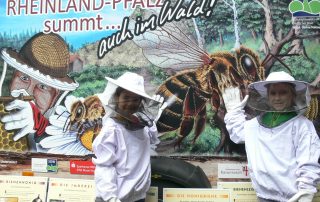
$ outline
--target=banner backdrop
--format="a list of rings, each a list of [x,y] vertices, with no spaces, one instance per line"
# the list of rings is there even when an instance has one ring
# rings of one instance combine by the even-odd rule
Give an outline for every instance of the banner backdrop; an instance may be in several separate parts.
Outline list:
[[[144,77],[147,91],[150,95],[161,94],[169,104],[156,124],[161,134],[161,142],[156,148],[157,155],[215,156],[245,155],[244,145],[236,145],[230,141],[223,119],[226,112],[221,93],[226,86],[240,86],[243,96],[250,82],[262,80],[272,71],[281,70],[289,72],[297,79],[309,82],[313,84],[311,106],[304,114],[313,121],[319,131],[318,89],[320,58],[319,40],[320,34],[320,0],[294,0],[290,1],[270,0],[180,0],[176,1],[158,0],[0,0],[1,87],[0,107],[1,119],[0,150],[18,152],[39,152],[69,155],[92,155],[92,142],[99,133],[102,125],[101,119],[107,113],[103,107],[103,98],[96,95],[103,93],[107,82],[105,77],[117,78],[126,71],[136,72]],[[248,117],[256,115],[257,111],[247,108]]]

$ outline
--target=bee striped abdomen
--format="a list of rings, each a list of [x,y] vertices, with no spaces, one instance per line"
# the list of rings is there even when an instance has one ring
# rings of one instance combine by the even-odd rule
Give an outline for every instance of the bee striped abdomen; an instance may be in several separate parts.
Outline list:
[[[311,120],[315,120],[317,118],[319,109],[319,102],[317,97],[315,96],[311,98],[310,104],[306,111],[304,115],[309,119]]]
[[[165,132],[175,130],[181,126],[181,122],[184,116],[185,117],[189,115],[185,113],[184,104],[187,95],[191,96],[188,100],[189,109],[191,114],[188,116],[193,117],[198,110],[198,106],[203,106],[202,103],[206,103],[211,96],[211,94],[204,91],[200,89],[200,82],[199,82],[196,74],[196,70],[188,70],[171,77],[162,84],[158,89],[157,93],[165,97],[166,100],[173,96],[176,98],[170,106],[165,109],[160,119],[158,120],[157,125],[159,132]]]

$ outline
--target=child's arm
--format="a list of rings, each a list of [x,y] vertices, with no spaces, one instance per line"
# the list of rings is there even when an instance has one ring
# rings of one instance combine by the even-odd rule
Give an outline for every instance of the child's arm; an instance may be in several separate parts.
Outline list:
[[[297,180],[299,190],[306,190],[312,193],[317,193],[316,184],[320,179],[320,166],[319,162],[320,152],[320,141],[312,122],[307,119],[307,123],[303,121],[299,128],[295,137],[294,141],[296,152],[296,158],[298,166],[296,173],[299,176]]]
[[[237,144],[239,143],[243,143],[245,140],[244,128],[244,124],[246,120],[246,117],[244,113],[244,110],[241,110],[237,111],[233,111],[229,112],[225,115],[224,119],[226,126],[227,129],[230,136],[230,138],[233,142]]]
[[[227,113],[224,118],[225,124],[230,136],[230,139],[237,144],[245,141],[244,130],[243,130],[246,119],[243,108],[244,108],[248,100],[248,96],[247,94],[243,100],[241,100],[241,95],[239,87],[227,87],[222,94],[223,99],[224,103]]]
[[[151,144],[155,144],[155,145],[160,143],[160,139],[159,141],[158,136],[159,135],[156,125],[156,124],[154,121],[153,124],[151,127],[147,127],[148,133],[150,138],[150,142]]]

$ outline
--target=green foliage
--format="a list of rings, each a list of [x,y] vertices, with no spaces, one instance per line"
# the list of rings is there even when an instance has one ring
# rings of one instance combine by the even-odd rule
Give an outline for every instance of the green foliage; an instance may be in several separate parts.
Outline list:
[[[227,32],[233,29],[233,12],[231,8],[226,5],[223,1],[218,1],[216,4],[215,8],[214,8],[211,16],[207,17],[203,17],[199,19],[197,23],[200,31],[206,42],[217,41],[218,41],[219,34],[227,34]]]
[[[290,29],[292,25],[292,15],[289,10],[288,8],[289,4],[289,2],[285,1],[273,0],[270,2],[271,8],[271,15],[273,20],[274,30],[281,30],[284,32],[282,33],[287,33]]]
[[[169,77],[163,69],[154,65],[151,66],[147,67],[146,66],[146,70],[152,75],[150,76],[154,79],[151,82],[155,85],[157,86],[161,84]]]
[[[218,1],[215,7],[211,16],[204,18],[200,18],[198,21],[199,28],[206,42],[210,44],[214,41],[220,46],[218,38],[220,33],[224,40],[229,40],[233,42],[231,49],[234,45],[234,31],[234,14],[233,9],[229,6],[233,2],[229,0],[225,0],[229,5],[223,2],[225,1]],[[265,21],[263,10],[261,6],[257,3],[253,1],[249,0],[235,0],[239,25],[240,33],[249,33],[254,32],[259,33],[263,32]]]
[[[197,139],[193,145],[193,140],[195,135],[193,130],[184,140],[183,140],[180,147],[177,152],[182,153],[203,154],[210,154],[214,153],[216,148],[219,144],[221,140],[220,130],[216,124],[214,123],[213,119],[212,119],[215,114],[215,113],[212,109],[211,105],[208,103],[206,107],[206,113],[207,117],[205,129],[204,130]],[[178,130],[174,131],[168,132],[161,136],[160,139],[162,141],[168,141],[173,140],[178,138]]]
[[[295,79],[304,81],[308,82],[312,82],[318,74],[320,71],[319,65],[317,65],[303,56],[293,56],[286,59],[285,62],[290,68]],[[278,63],[275,63],[273,68],[272,71],[284,71],[288,72],[288,70],[282,65]]]
[[[137,68],[133,68],[124,66],[110,67],[101,67],[94,66],[87,68],[81,72],[75,72],[70,74],[70,75],[73,79],[79,83],[79,88],[72,92],[72,95],[79,97],[85,97],[98,93],[102,93],[105,87],[107,82],[105,78],[106,77],[117,78],[125,72],[128,71],[137,71]]]
[[[180,148],[178,148],[177,152],[182,153],[203,154],[210,154],[214,153],[217,146],[219,145],[221,137],[220,134],[220,130],[217,128],[212,127],[208,124],[207,123],[204,130],[197,139],[194,144],[192,143],[194,138],[194,132],[192,131],[182,142]],[[172,131],[167,133],[160,137],[161,142],[162,141],[167,141],[172,140],[177,138],[177,135],[178,131]]]
[[[190,152],[193,154],[214,153],[215,149],[219,144],[220,140],[220,130],[217,128],[213,128],[209,125],[207,125],[204,130],[198,138],[194,144],[192,144],[194,138],[194,134],[193,132],[189,135],[182,141],[182,145],[180,149],[179,148],[179,152]]]
[[[5,31],[0,33],[0,47],[9,47],[13,49],[19,50],[27,40],[37,33],[39,32],[37,31],[27,30],[17,34],[12,34],[10,31],[9,33]]]
[[[262,7],[258,4],[252,1],[244,0],[240,0],[242,1],[239,1],[237,5],[238,5],[237,10],[238,8],[238,18],[240,26],[240,30],[243,31],[247,32],[251,30],[253,30],[257,32],[261,32],[264,28],[264,20],[265,20]]]
[[[178,135],[177,132],[178,131],[169,131],[171,132],[167,132],[162,135],[159,139],[162,141],[167,141],[176,139]]]
[[[220,51],[231,51],[234,47],[234,42],[232,41],[228,41],[222,46],[220,46],[218,42],[213,42],[207,45],[206,49],[207,49],[209,53],[214,53]],[[257,38],[255,41],[253,38],[244,38],[243,42],[242,40],[242,45],[243,45],[256,51],[257,53],[260,47],[262,42],[261,38]]]
[[[320,63],[320,59],[319,54],[320,50],[319,49],[319,44],[320,46],[319,42],[318,42],[314,40],[304,40],[304,45],[306,48],[307,55],[318,64],[319,67]],[[319,38],[318,40],[320,40]]]

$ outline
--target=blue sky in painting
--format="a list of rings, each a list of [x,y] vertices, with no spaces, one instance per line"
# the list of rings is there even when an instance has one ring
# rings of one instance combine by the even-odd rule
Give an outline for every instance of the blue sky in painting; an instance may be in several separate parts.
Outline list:
[[[22,9],[22,15],[19,16],[10,14],[12,15],[7,16],[7,5],[9,0],[0,0],[0,33],[5,33],[13,35],[26,32],[37,32],[45,30],[44,23],[47,20],[63,20],[67,18],[79,19],[86,18],[95,18],[98,14],[103,19],[100,21],[104,28],[108,25],[121,25],[123,17],[130,15],[131,11],[130,9],[124,9],[122,4],[118,4],[116,10],[112,10],[110,5],[104,5],[103,9],[98,11],[82,12],[75,13],[74,11],[67,12],[69,13],[53,14],[25,15],[25,11],[26,10]],[[108,36],[117,30],[105,30],[89,31],[76,31],[58,32],[63,38],[76,49],[81,47],[84,44],[91,43],[99,40],[104,37]],[[61,8],[65,9],[67,3],[71,0],[49,0],[52,2],[63,2],[63,6]],[[42,0],[34,0],[36,7],[37,5],[37,11]],[[32,2],[29,0],[18,0],[20,3],[25,4],[25,2]],[[86,0],[93,2],[100,2],[102,1]],[[77,0],[74,2],[78,2],[81,0]],[[103,2],[107,2],[106,0]]]

